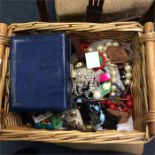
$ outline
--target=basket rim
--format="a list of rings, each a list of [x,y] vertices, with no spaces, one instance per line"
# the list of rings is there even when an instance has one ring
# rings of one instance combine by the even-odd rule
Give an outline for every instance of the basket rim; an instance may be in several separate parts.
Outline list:
[[[39,22],[35,21],[37,22],[18,23],[14,23],[10,25],[9,24],[9,29],[12,29],[13,32],[16,32],[26,30],[44,30],[63,31],[85,31],[92,32],[109,31],[128,31],[139,32],[143,32],[144,28],[143,27],[140,23],[136,22],[120,22],[102,23],[98,23],[80,22],[68,22],[70,23],[64,22],[56,22],[52,23],[48,22]]]
[[[92,132],[83,132],[76,130],[54,130],[56,131],[40,130],[30,129],[26,127],[21,130],[23,128],[13,129],[4,129],[0,130],[1,135],[0,140],[23,140],[36,141],[41,140],[46,142],[49,140],[50,142],[59,143],[81,143],[100,144],[112,144],[116,143],[121,144],[126,143],[131,144],[144,143],[142,144],[147,143],[147,140],[143,138],[145,134],[144,132],[140,132],[135,130],[126,132],[111,130],[103,131],[99,131],[95,132],[95,134]],[[112,137],[114,138],[109,141],[105,140],[108,138]],[[103,133],[104,131],[106,135],[103,137],[102,138]],[[136,138],[135,139],[135,135],[140,135]],[[96,140],[95,141],[95,136],[98,139]],[[127,137],[124,139],[125,135]],[[108,136],[110,133],[110,137]],[[87,137],[84,136],[87,135]],[[118,135],[115,134],[117,133]],[[89,139],[90,137],[90,140],[87,139]]]

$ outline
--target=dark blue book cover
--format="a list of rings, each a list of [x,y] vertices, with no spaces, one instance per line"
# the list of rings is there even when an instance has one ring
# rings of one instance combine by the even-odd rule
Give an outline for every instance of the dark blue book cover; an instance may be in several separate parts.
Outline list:
[[[40,35],[35,35],[15,36],[11,38],[10,55],[10,74],[11,78],[10,89],[10,111],[42,111],[47,110],[62,111],[70,107],[70,55],[71,51],[70,42],[69,38],[63,33],[54,33],[56,34]]]

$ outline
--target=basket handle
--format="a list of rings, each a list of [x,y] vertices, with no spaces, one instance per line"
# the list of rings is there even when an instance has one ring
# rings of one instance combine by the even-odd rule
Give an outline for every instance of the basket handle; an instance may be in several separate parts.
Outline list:
[[[7,37],[6,39],[8,28],[8,26],[6,24],[2,23],[0,23],[0,130],[2,127],[2,103],[4,92],[4,78],[2,69],[3,61],[3,57],[6,45],[10,44],[9,43],[9,39]]]
[[[0,72],[1,74],[2,64],[3,55],[5,48],[6,43],[7,45],[7,37],[6,39],[7,31],[7,25],[3,23],[0,23]]]
[[[144,25],[144,38],[143,42],[145,43],[145,49],[146,69],[146,78],[147,82],[148,96],[149,110],[146,116],[146,122],[148,123],[149,127],[150,134],[153,136],[154,134],[155,136],[155,39],[154,24],[150,22],[149,22]]]

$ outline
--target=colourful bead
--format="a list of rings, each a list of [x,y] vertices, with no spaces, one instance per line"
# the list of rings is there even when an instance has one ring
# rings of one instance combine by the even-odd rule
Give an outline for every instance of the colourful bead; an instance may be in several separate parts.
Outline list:
[[[120,110],[123,112],[127,112],[128,111],[126,107],[124,107]]]
[[[113,42],[113,46],[119,46],[119,42]]]
[[[102,89],[107,90],[109,90],[111,86],[111,83],[109,82],[107,82],[102,85]]]
[[[91,52],[93,51],[93,48],[89,47],[91,48],[88,48],[88,51]]]
[[[131,72],[127,72],[125,75],[126,78],[129,79],[132,77],[132,73]]]
[[[108,42],[107,41],[106,46],[112,46],[112,42]]]
[[[112,91],[116,91],[117,90],[117,86],[116,85],[112,85]]]
[[[125,69],[126,72],[130,72],[132,69],[131,65],[127,64],[126,64],[124,69]]]
[[[108,100],[107,103],[108,107],[109,106],[113,103],[112,100]]]
[[[95,90],[93,94],[93,98],[96,100],[100,100],[102,96],[102,94],[100,90]]]
[[[115,70],[111,70],[110,73],[112,76],[116,76],[117,72]]]
[[[131,84],[131,80],[126,79],[124,82],[125,85],[130,85]]]
[[[113,110],[116,110],[117,109],[115,104],[114,103],[110,105],[109,108]]]
[[[105,121],[105,116],[103,112],[101,112],[100,116],[100,120],[102,123],[102,125]]]
[[[77,103],[82,103],[82,98],[77,98],[77,102],[76,100]]]
[[[126,94],[124,98],[127,100],[131,100],[132,98],[132,96],[128,94]]]
[[[103,82],[111,80],[109,79],[111,78],[109,73],[102,73],[104,74],[100,74],[99,78],[100,82]]]
[[[114,96],[112,97],[116,96],[116,93],[115,92],[111,92],[111,96]]]
[[[132,108],[133,106],[133,102],[134,101],[130,100],[126,102],[126,104],[128,108]]]
[[[112,77],[111,80],[111,82],[115,84],[117,82],[117,78],[116,77]]]
[[[98,51],[102,51],[103,50],[103,46],[98,46],[97,49]]]
[[[93,106],[95,110],[99,112],[100,109],[98,105],[95,105]]]

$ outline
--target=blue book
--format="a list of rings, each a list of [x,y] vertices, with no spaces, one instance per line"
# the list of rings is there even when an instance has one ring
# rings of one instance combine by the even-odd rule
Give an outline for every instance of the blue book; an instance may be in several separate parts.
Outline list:
[[[11,78],[10,89],[10,111],[46,111],[44,110],[62,111],[68,109],[70,106],[70,64],[71,44],[69,38],[63,33],[56,33],[54,34],[27,35],[21,36],[14,36],[11,38],[10,53],[10,74]]]

